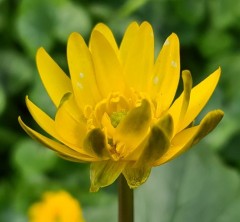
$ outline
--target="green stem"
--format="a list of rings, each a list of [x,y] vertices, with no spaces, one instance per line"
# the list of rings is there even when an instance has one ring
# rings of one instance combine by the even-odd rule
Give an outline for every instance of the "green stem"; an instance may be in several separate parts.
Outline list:
[[[118,197],[118,218],[118,222],[134,222],[134,206],[133,193],[133,189],[130,189],[123,175],[121,175],[118,180],[119,180]]]

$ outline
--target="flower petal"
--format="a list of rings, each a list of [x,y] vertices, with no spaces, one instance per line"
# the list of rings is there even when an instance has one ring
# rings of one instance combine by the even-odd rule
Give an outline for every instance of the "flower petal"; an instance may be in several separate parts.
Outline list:
[[[171,142],[171,146],[163,156],[157,161],[156,161],[154,165],[159,165],[167,162],[175,158],[190,148],[197,143],[204,137],[212,131],[218,124],[221,120],[224,114],[221,110],[215,110],[210,112],[206,115],[198,126],[191,127],[184,130],[176,135]]]
[[[42,144],[50,149],[51,149],[62,155],[64,155],[75,159],[79,159],[81,161],[87,161],[85,162],[95,161],[95,159],[93,157],[83,154],[77,152],[68,147],[57,142],[44,136],[30,128],[26,125],[24,123],[19,116],[19,119],[18,119],[21,126],[26,132],[28,135]]]
[[[139,30],[139,26],[136,22],[132,22],[128,27],[127,30],[126,30],[120,46],[120,57],[123,64],[125,64],[128,57],[129,49],[134,43],[137,36]]]
[[[67,48],[67,54],[68,62],[71,78],[73,88],[76,99],[76,101],[81,109],[83,110],[86,105],[93,105],[101,99],[100,95],[96,81],[93,64],[92,58],[88,48],[84,40],[80,34],[76,33],[72,33],[69,38]]]
[[[117,91],[122,92],[123,92],[124,83],[123,80],[122,68],[120,64],[120,62],[117,55],[111,45],[108,41],[104,36],[103,34],[96,30],[92,32],[91,41],[91,51],[96,75],[97,83],[99,87],[100,91],[104,97],[108,97],[109,93]]]
[[[183,84],[184,88],[183,93],[183,99],[180,115],[180,121],[182,118],[183,120],[187,111],[190,99],[191,92],[192,88],[192,79],[191,74],[188,70],[184,70],[182,73]]]
[[[163,116],[158,120],[158,121],[156,125],[162,130],[169,139],[172,137],[173,133],[174,126],[173,119],[171,116],[172,115],[167,114]]]
[[[130,29],[129,27],[128,32],[125,36],[121,45],[121,59],[122,61],[125,80],[129,87],[133,87],[136,91],[146,91],[148,86],[148,82],[150,81],[150,72],[152,71],[154,60],[154,37],[152,28],[150,24],[146,22],[143,22],[140,27],[137,33],[136,32],[138,28],[135,23],[131,24]],[[135,35],[130,36],[131,32]]]
[[[156,124],[151,130],[151,131],[148,138],[140,145],[140,148],[137,148],[135,152],[137,155],[137,151],[141,153],[140,157],[139,157],[135,163],[136,164],[128,164],[128,166],[124,169],[123,173],[127,181],[130,188],[135,188],[139,186],[145,182],[150,174],[151,168],[156,160],[158,160],[166,151],[170,145],[170,142],[168,137],[161,128],[159,128]],[[140,149],[144,149],[141,152]],[[134,158],[133,155],[132,158]]]
[[[149,176],[151,172],[151,169],[152,167],[144,165],[136,167],[130,163],[125,167],[124,171],[123,169],[123,174],[128,184],[128,185],[131,189],[136,188],[144,183],[145,183]]]
[[[126,164],[125,162],[117,161],[117,162],[110,160],[106,160],[108,161],[103,161],[91,163],[90,170],[90,176],[91,184],[90,191],[92,192],[96,192],[102,187],[108,186],[114,182],[122,172]]]
[[[145,144],[143,152],[142,152],[140,157],[136,163],[136,166],[151,165],[164,154],[169,147],[170,146],[170,142],[168,136],[164,133],[163,129],[162,129],[157,126],[153,126],[150,133],[149,137],[146,144]]]
[[[68,92],[72,92],[72,88],[70,80],[66,74],[63,71],[47,53],[43,48],[39,48],[37,52],[36,59],[38,70],[43,83],[50,97],[55,105],[56,106],[58,106],[64,94]]]
[[[55,130],[54,120],[51,118],[44,112],[32,102],[30,101],[28,97],[26,97],[26,104],[28,108],[29,111],[34,119],[42,129],[48,133],[48,134],[57,139],[58,139],[58,135]]]
[[[120,145],[116,147],[117,151],[124,155],[126,155],[131,152],[139,145],[144,138],[148,131],[152,115],[151,110],[150,104],[147,100],[143,100],[141,106],[135,108],[130,111],[127,115],[119,124],[116,129],[116,132],[114,140],[118,143]]]
[[[180,57],[179,40],[176,34],[173,33],[168,37],[163,46],[159,54],[154,66],[154,73],[152,77],[151,88],[151,94],[153,99],[156,99],[157,103],[157,112],[159,117],[163,111],[168,109],[174,99],[177,88],[179,82],[180,72]]]
[[[74,99],[72,95],[65,95],[62,102],[57,111],[55,118],[55,125],[56,131],[60,137],[62,142],[66,144],[73,149],[78,152],[84,153],[84,154],[88,155],[92,155],[92,153],[84,151],[83,146],[83,141],[87,134],[87,128],[86,121],[83,116],[80,115],[82,114],[77,112],[77,107],[75,107]]]
[[[114,50],[117,55],[119,52],[118,47],[113,34],[110,28],[104,24],[102,23],[98,23],[94,28],[93,30],[96,30],[102,34],[107,40],[110,44],[111,46]],[[90,45],[92,41],[93,40],[90,40]],[[91,44],[90,47],[91,49]]]
[[[98,157],[102,159],[106,159],[106,157],[109,157],[107,149],[107,144],[105,135],[102,131],[102,130],[98,128],[94,128],[96,129],[91,130],[87,135],[84,142],[84,149],[88,152],[92,152],[98,156]]]
[[[197,116],[206,104],[214,91],[215,88],[218,82],[220,75],[220,68],[219,68],[205,79],[193,88],[191,91],[190,99],[187,111],[184,118],[180,120],[180,114],[183,101],[183,94],[176,100],[170,108],[169,110],[169,114],[173,117],[175,125],[175,131],[176,133],[180,131],[189,125]]]

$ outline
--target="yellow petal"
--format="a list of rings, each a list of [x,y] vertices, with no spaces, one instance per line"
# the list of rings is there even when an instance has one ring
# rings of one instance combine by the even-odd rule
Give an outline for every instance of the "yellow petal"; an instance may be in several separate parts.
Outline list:
[[[121,47],[121,59],[122,61],[125,80],[129,87],[133,87],[135,90],[142,91],[146,91],[148,86],[148,82],[150,81],[150,72],[152,72],[154,60],[154,37],[152,28],[150,24],[146,22],[143,22],[140,27],[137,33],[136,32],[138,28],[136,24],[134,23],[129,27],[128,31],[123,40]],[[131,32],[135,35],[130,36]]]
[[[172,137],[173,133],[174,126],[173,119],[171,116],[172,115],[167,114],[163,116],[158,120],[158,121],[156,125],[162,130],[169,139]]]
[[[124,83],[123,80],[122,68],[119,61],[118,57],[115,52],[111,45],[108,41],[104,36],[103,34],[96,30],[92,32],[91,43],[91,51],[96,75],[97,83],[99,87],[99,89],[103,96],[106,97],[112,92],[116,91],[123,92]]]
[[[59,153],[62,155],[68,156],[74,158],[74,159],[78,159],[81,161],[85,161],[89,162],[90,161],[94,161],[95,159],[90,156],[79,153],[66,146],[59,143],[53,140],[48,138],[33,130],[26,125],[24,123],[19,116],[19,119],[18,119],[21,126],[26,132],[28,135],[42,144],[50,149]]]
[[[191,73],[187,70],[186,70],[182,72],[183,86],[184,86],[183,95],[183,99],[180,115],[180,121],[184,118],[187,111],[190,99],[191,92],[192,88],[192,80]]]
[[[72,88],[70,80],[68,77],[62,70],[55,62],[47,53],[43,48],[40,48],[37,52],[36,59],[38,70],[43,83],[50,97],[55,105],[56,106],[58,106],[64,94],[68,92],[72,92]]]
[[[163,46],[159,54],[154,67],[154,73],[152,77],[151,84],[151,92],[152,98],[157,100],[157,110],[158,116],[164,111],[168,109],[174,99],[177,88],[179,82],[180,72],[180,59],[179,40],[176,34],[173,33],[168,37]]]
[[[91,163],[90,170],[90,176],[91,184],[90,191],[92,192],[96,192],[102,187],[108,186],[114,182],[122,172],[126,164],[127,163],[118,161],[117,162],[110,160],[106,160],[108,161],[103,161]]]
[[[147,100],[143,100],[141,106],[135,108],[130,111],[127,115],[119,124],[116,129],[116,134],[114,139],[121,144],[123,144],[126,146],[121,146],[117,147],[117,152],[118,150],[122,154],[126,152],[126,155],[131,152],[139,145],[144,138],[148,131],[152,115],[151,112],[151,108],[149,103]]]
[[[136,166],[142,166],[146,164],[147,165],[152,166],[152,164],[162,156],[166,151],[169,148],[170,144],[168,136],[166,135],[162,129],[157,126],[153,126],[149,135],[149,137],[142,153],[139,159],[136,163]]]
[[[88,48],[83,39],[81,35],[77,33],[72,33],[69,38],[67,48],[67,54],[68,62],[71,78],[73,88],[77,103],[82,110],[84,109],[85,105],[93,105],[101,99],[100,94],[96,82],[92,58]]]
[[[102,34],[107,40],[108,41],[115,52],[117,55],[118,53],[118,47],[113,34],[111,30],[110,28],[109,30],[109,27],[102,23],[98,23],[94,28],[93,31],[96,30]],[[90,40],[90,45],[92,41],[93,40]],[[90,47],[91,49],[91,44]]]
[[[129,50],[132,46],[134,43],[137,36],[139,30],[139,26],[136,22],[132,22],[128,27],[127,30],[126,30],[120,46],[120,57],[123,64],[125,64],[128,57]]]
[[[56,137],[56,131],[55,133],[54,123],[53,119],[52,119],[44,112],[32,102],[29,99],[27,95],[26,100],[26,104],[29,111],[34,119],[42,129],[48,133],[50,135],[54,137]]]
[[[165,115],[154,125],[148,135],[134,151],[129,154],[126,158],[126,160],[131,161],[135,161],[139,165],[143,165],[143,163],[146,163],[150,164],[150,165],[156,160],[155,158],[159,159],[161,155],[165,152],[169,145],[169,142],[172,136],[173,128],[173,124],[172,117],[169,115]],[[154,159],[154,160],[149,160],[153,158]],[[136,168],[136,163],[135,166]]]
[[[183,94],[176,100],[170,108],[169,111],[170,115],[173,117],[175,125],[175,131],[176,133],[180,131],[189,125],[197,116],[206,104],[214,91],[215,88],[218,82],[220,75],[220,68],[219,68],[205,79],[193,88],[191,92],[190,99],[186,113],[184,118],[182,119],[179,118],[183,101]]]
[[[156,161],[154,165],[159,165],[165,163],[178,156],[190,148],[197,143],[204,137],[212,131],[218,124],[221,120],[224,114],[221,110],[216,110],[209,112],[203,119],[199,125],[191,128],[186,129],[176,135],[171,142],[171,146],[163,156],[157,161]]]
[[[108,114],[106,113],[104,113],[102,117],[102,121],[101,122],[102,124],[105,128],[106,134],[107,132],[108,137],[112,138],[115,133],[115,129],[112,125],[111,120]]]
[[[71,157],[67,155],[59,153],[57,153],[59,157],[62,157],[60,158],[64,159],[68,161],[80,163],[85,163],[87,162],[79,159],[78,159],[74,157]],[[93,161],[97,161],[95,160],[90,160]],[[91,161],[86,161],[88,162],[89,162]]]
[[[123,172],[124,175],[127,181],[130,188],[135,188],[139,186],[145,182],[150,174],[151,168],[156,160],[160,159],[161,157],[166,151],[170,145],[169,139],[162,129],[160,129],[156,124],[151,130],[151,131],[148,137],[135,151],[136,156],[131,155],[133,159],[138,158],[134,164],[131,163],[126,166]],[[137,157],[138,153],[141,153],[140,157]]]
[[[86,121],[82,115],[81,117],[81,112],[77,113],[77,109],[75,106],[74,99],[72,95],[66,95],[58,109],[55,118],[55,125],[56,131],[59,135],[61,137],[61,141],[63,142],[78,152],[79,152],[91,155],[91,153],[87,153],[87,152],[83,150],[83,143],[84,139],[86,136],[87,132],[87,128]]]

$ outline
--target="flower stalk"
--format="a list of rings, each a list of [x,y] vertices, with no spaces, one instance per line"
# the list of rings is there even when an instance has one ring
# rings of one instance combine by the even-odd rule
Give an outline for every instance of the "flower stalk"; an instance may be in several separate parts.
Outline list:
[[[133,193],[133,189],[130,189],[124,176],[122,175],[121,174],[118,180],[119,185],[118,188],[118,222],[133,222],[134,220],[134,202]]]

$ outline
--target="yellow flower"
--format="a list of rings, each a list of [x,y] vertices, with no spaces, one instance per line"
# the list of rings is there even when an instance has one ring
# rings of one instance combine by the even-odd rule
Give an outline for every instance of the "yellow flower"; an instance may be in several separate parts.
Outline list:
[[[88,47],[79,33],[72,33],[69,38],[67,48],[67,56],[70,75],[70,79],[47,53],[43,48],[39,49],[36,56],[37,66],[43,83],[57,110],[53,120],[27,98],[26,103],[31,114],[40,127],[56,140],[49,139],[30,128],[19,119],[21,125],[26,132],[32,137],[58,153],[61,157],[74,161],[91,163],[90,169],[91,191],[96,191],[101,187],[112,184],[122,172],[130,187],[135,188],[145,182],[149,175],[152,167],[168,162],[194,145],[215,128],[224,115],[220,109],[209,112],[198,125],[194,126],[193,121],[204,107],[211,96],[218,82],[220,75],[220,67],[199,84],[192,88],[192,80],[190,72],[186,70],[182,72],[182,76],[184,89],[181,95],[173,102],[175,96],[180,76],[179,40],[176,34],[171,34],[165,42],[156,60],[154,62],[154,37],[151,25],[145,21],[139,26],[135,21],[128,26],[119,48],[110,29],[105,24],[98,24],[92,31]]]
[[[63,191],[59,191],[57,192],[46,192],[43,196],[43,200],[40,202],[34,204],[30,207],[29,212],[29,222],[84,222],[80,205],[77,200],[70,196],[67,192]]]

